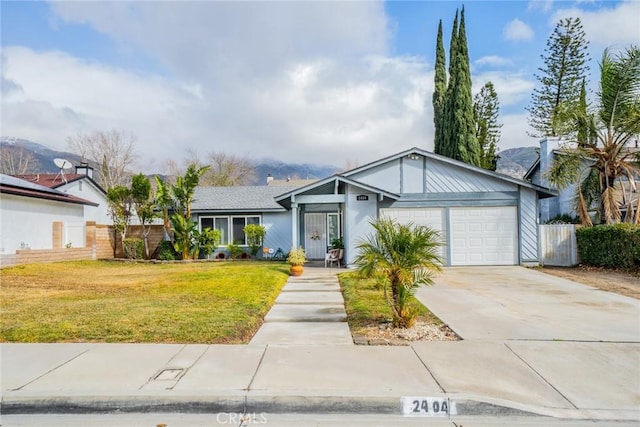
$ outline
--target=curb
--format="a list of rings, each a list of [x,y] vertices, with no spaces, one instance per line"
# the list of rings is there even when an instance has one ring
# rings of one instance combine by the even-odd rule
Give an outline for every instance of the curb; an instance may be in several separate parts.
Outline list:
[[[223,413],[326,414],[361,414],[402,415],[400,397],[314,396],[176,396],[172,397],[136,396],[69,396],[47,397],[5,397],[2,401],[2,415],[31,414],[102,414],[125,413]],[[471,400],[456,400],[457,413],[449,416],[476,416],[480,415],[495,416],[529,416],[548,415],[497,404]]]

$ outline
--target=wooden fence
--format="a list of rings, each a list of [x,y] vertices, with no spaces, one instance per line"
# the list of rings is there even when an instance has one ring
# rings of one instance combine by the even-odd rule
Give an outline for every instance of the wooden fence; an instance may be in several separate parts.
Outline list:
[[[575,234],[576,226],[572,224],[563,224],[559,225],[539,225],[539,245],[541,265],[572,267],[578,264],[579,260],[577,248],[576,233]]]

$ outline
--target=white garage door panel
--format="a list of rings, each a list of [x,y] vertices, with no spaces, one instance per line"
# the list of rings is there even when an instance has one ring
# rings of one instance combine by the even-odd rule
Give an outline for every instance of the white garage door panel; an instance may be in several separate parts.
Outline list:
[[[490,207],[486,208],[450,208],[452,265],[512,265],[517,264],[517,220],[516,207]]]
[[[421,225],[429,227],[440,232],[443,242],[447,241],[445,222],[444,209],[442,208],[403,208],[401,209],[381,209],[381,215],[396,220],[402,224],[412,223],[416,225]],[[445,246],[443,245],[438,250],[438,254],[446,265],[446,255]]]

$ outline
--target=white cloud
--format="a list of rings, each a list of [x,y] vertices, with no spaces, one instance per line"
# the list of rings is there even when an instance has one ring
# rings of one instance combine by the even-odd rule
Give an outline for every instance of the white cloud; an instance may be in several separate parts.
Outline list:
[[[531,0],[528,4],[528,10],[540,10],[543,12],[548,12],[552,9],[554,2],[554,0]]]
[[[157,59],[166,69],[144,74],[77,58],[62,52],[40,52],[18,47],[7,47],[3,78],[10,79],[24,91],[1,101],[5,116],[3,134],[20,136],[64,148],[64,138],[78,132],[99,129],[121,128],[136,133],[138,150],[146,155],[140,166],[144,170],[158,168],[164,158],[179,156],[188,147],[203,153],[213,149],[256,158],[272,158],[293,162],[323,163],[341,166],[346,158],[360,164],[411,146],[431,148],[433,131],[430,96],[433,77],[422,60],[408,57],[387,57],[388,32],[384,4],[369,2],[183,2],[62,2],[53,4],[61,29],[67,22],[86,23],[119,42],[122,48]],[[36,127],[33,116],[39,117]]]
[[[485,56],[474,61],[474,65],[478,67],[502,67],[509,66],[513,65],[513,61],[511,59],[499,56],[492,55],[490,56]]]
[[[586,36],[592,47],[598,51],[595,59],[599,59],[603,48],[611,46],[620,47],[636,44],[640,41],[640,3],[636,0],[627,0],[616,4],[612,7],[605,7],[595,10],[584,10],[577,8],[561,9],[554,13],[550,21],[550,25],[555,25],[561,18],[576,17],[581,19]],[[611,4],[605,1],[605,5]]]
[[[513,20],[506,24],[503,30],[503,36],[505,40],[515,41],[526,40],[530,40],[534,38],[534,33],[530,26],[529,26],[518,18],[514,18]]]
[[[473,76],[472,86],[475,93],[479,92],[483,85],[490,80],[493,83],[499,99],[500,105],[505,107],[512,106],[516,106],[529,99],[533,90],[535,83],[530,75],[517,72],[513,73],[497,71],[491,71],[477,74]]]

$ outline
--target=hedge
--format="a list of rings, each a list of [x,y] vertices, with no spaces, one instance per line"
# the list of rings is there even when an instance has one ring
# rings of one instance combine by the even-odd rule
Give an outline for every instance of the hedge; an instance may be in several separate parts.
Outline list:
[[[577,243],[579,255],[583,264],[601,267],[614,268],[635,269],[640,268],[640,226],[624,223],[611,225],[600,225],[592,227],[583,227],[576,230]]]

